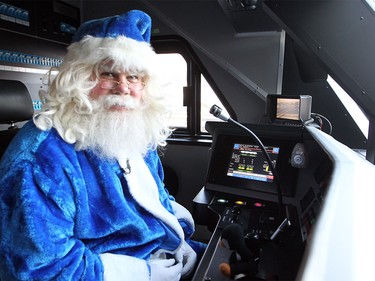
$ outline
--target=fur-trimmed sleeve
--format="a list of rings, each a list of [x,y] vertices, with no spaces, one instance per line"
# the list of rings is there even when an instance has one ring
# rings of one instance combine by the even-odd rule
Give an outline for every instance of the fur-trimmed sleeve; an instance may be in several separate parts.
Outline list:
[[[73,198],[72,188],[66,178],[58,176],[53,179],[42,171],[38,166],[23,165],[2,180],[1,209],[1,253],[0,264],[2,275],[0,280],[98,280],[102,280],[103,268],[100,258],[84,246],[83,242],[73,237],[75,209]],[[60,184],[63,188],[57,188]]]
[[[75,173],[80,173],[76,163],[65,154],[55,143],[40,150],[37,138],[30,140],[13,144],[19,148],[10,151],[0,164],[0,280],[102,280],[103,266],[99,256],[88,249],[80,239],[74,236],[77,208],[75,203],[78,199],[77,191],[73,187],[81,184],[81,182],[75,182]],[[21,151],[27,146],[33,147],[25,152]],[[83,206],[84,197],[79,198]],[[56,161],[60,158],[65,160]]]

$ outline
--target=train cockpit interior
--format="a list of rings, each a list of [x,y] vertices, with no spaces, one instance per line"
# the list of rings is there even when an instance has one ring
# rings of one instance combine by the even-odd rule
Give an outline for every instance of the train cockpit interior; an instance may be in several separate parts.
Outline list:
[[[375,211],[374,165],[375,161],[375,5],[372,0],[331,0],[313,1],[283,0],[121,1],[59,1],[4,1],[0,2],[0,35],[2,39],[0,44],[0,151],[6,148],[10,137],[18,128],[7,129],[18,121],[19,127],[43,106],[37,91],[48,88],[45,74],[47,70],[60,64],[73,34],[81,22],[95,17],[117,14],[130,9],[140,9],[149,13],[155,24],[151,42],[158,54],[168,53],[176,45],[187,44],[182,54],[187,63],[187,81],[179,101],[186,121],[172,133],[162,159],[166,169],[166,186],[171,185],[171,194],[190,210],[197,226],[196,239],[208,244],[191,280],[196,281],[260,280],[369,280],[373,275],[372,268],[375,243],[371,236],[375,226],[372,215]],[[327,76],[337,82],[360,108],[368,122],[364,136],[327,82]],[[205,77],[221,103],[201,100],[200,77]],[[211,116],[206,121],[196,121],[205,114]],[[209,110],[201,110],[200,103],[207,103]],[[207,19],[196,15],[207,14]],[[22,107],[11,107],[21,103]]]

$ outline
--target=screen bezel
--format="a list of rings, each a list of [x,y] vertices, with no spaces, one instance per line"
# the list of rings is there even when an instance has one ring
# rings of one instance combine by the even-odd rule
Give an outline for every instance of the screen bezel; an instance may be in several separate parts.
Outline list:
[[[207,176],[206,187],[208,190],[212,190],[231,193],[240,194],[251,190],[268,193],[277,193],[276,181],[270,182],[265,182],[249,179],[240,178],[228,176],[227,173],[228,166],[231,156],[232,149],[234,144],[237,143],[253,145],[258,145],[257,143],[247,136],[239,135],[217,135],[211,157]],[[297,176],[297,169],[290,165],[290,158],[295,142],[283,139],[263,138],[262,141],[265,146],[279,147],[280,149],[276,165],[276,173],[279,177],[279,181],[281,185],[282,193],[287,196],[292,196],[294,193],[294,189]]]
[[[273,123],[279,123],[289,125],[300,125],[304,122],[311,120],[311,109],[312,97],[308,95],[300,95],[296,96],[286,95],[275,95],[269,94],[268,96],[267,94],[266,114],[269,120]],[[295,100],[298,106],[294,110],[293,114],[290,113],[285,115],[280,113],[280,109],[278,106],[288,101]]]
[[[266,112],[268,117],[272,122],[277,120],[281,121],[300,122],[301,122],[300,118],[301,111],[300,113],[301,100],[300,96],[275,95],[267,95],[267,112]],[[296,112],[297,116],[298,117],[288,118],[284,118],[280,117],[280,112],[278,112],[278,105],[280,101],[284,102],[287,100],[296,100],[298,103],[298,112]]]

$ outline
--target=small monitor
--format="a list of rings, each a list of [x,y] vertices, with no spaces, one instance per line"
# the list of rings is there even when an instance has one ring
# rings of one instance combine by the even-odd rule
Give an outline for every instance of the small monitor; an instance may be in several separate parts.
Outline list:
[[[268,193],[277,193],[277,182],[265,155],[257,142],[253,141],[249,136],[244,135],[218,134],[215,139],[211,153],[210,163],[207,176],[206,189],[241,195],[249,195],[250,190]],[[290,158],[295,142],[283,139],[273,138],[262,138],[262,142],[282,185],[282,192],[286,195],[293,194],[294,190],[297,169],[293,168],[289,162]]]
[[[308,95],[291,96],[279,95],[267,95],[267,107],[266,112],[268,117],[272,122],[276,123],[293,124],[297,124],[305,122],[311,119],[311,105],[312,97]]]

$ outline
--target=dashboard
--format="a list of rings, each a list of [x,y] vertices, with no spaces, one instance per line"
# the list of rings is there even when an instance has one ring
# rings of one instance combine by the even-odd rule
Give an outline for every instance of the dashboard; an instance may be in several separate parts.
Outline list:
[[[333,163],[324,150],[314,139],[304,126],[259,125],[247,124],[245,126],[257,135],[262,143],[259,143],[243,130],[231,124],[220,122],[207,122],[206,129],[212,134],[213,138],[205,185],[194,200],[193,215],[197,223],[206,225],[212,233],[211,240],[192,280],[253,280],[266,280],[273,276],[285,280],[296,280],[303,259],[307,242],[311,237],[313,228],[322,207],[333,168]],[[238,250],[222,246],[223,234],[234,225],[239,226],[240,238],[244,240],[242,247],[249,248],[254,255],[256,262],[251,263],[257,269],[250,274],[245,272],[238,276],[222,274],[222,264],[230,264],[233,254]],[[293,158],[297,148],[305,150],[298,155],[303,158],[304,165],[295,165]],[[270,163],[260,148],[262,144],[272,163]],[[270,168],[270,164],[274,166],[274,174]],[[240,239],[236,233],[235,240]]]

